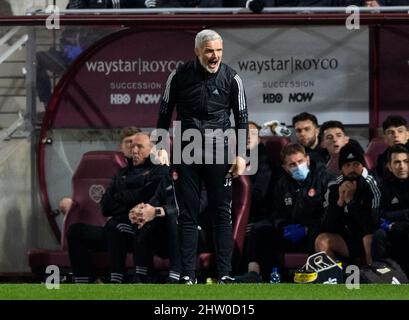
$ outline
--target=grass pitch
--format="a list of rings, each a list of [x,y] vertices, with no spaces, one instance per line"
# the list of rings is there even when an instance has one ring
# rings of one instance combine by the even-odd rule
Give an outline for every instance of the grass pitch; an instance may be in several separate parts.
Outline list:
[[[62,284],[59,289],[47,289],[45,284],[5,284],[0,286],[0,299],[5,300],[409,300],[409,285],[361,285],[360,289],[350,290],[344,285],[324,285],[312,284],[308,285],[290,284],[279,284],[275,285],[267,284],[201,285],[188,286],[184,285],[131,285],[120,285],[102,284],[88,285]]]

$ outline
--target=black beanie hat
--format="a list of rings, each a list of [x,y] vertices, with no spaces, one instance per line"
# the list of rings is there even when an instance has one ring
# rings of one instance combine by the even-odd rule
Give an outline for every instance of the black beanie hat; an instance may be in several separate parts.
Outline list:
[[[364,151],[358,142],[354,140],[350,140],[346,145],[341,148],[338,161],[339,163],[339,169],[341,169],[344,164],[348,162],[356,161],[360,162],[363,166],[367,166],[366,165],[364,154]]]

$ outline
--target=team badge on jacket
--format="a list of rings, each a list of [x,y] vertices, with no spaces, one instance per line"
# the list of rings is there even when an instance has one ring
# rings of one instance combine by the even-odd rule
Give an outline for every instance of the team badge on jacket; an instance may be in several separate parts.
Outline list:
[[[316,194],[316,190],[314,188],[310,188],[308,192],[308,196],[310,197],[314,197]]]

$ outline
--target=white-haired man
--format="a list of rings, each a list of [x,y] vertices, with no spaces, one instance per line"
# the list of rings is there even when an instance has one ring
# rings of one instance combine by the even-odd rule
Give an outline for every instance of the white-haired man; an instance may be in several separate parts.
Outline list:
[[[181,228],[182,282],[189,284],[195,283],[196,254],[198,238],[198,217],[200,209],[200,202],[201,184],[205,184],[208,195],[209,212],[213,213],[213,222],[215,237],[216,258],[219,282],[226,283],[234,280],[228,276],[231,270],[232,238],[231,207],[231,178],[244,172],[245,168],[244,154],[235,157],[232,165],[228,160],[228,140],[225,136],[226,130],[231,129],[230,114],[233,110],[236,132],[242,129],[247,136],[248,120],[245,94],[242,81],[238,74],[231,68],[222,62],[223,46],[223,41],[220,35],[212,30],[203,30],[196,35],[195,48],[196,59],[186,63],[170,74],[161,105],[157,127],[161,129],[169,129],[174,107],[177,106],[177,117],[181,125],[181,134],[187,131],[196,132],[204,140],[193,150],[200,153],[199,160],[189,164],[184,157],[180,163],[173,163],[177,177],[175,181],[175,187],[180,210],[178,221]],[[182,150],[192,142],[182,141],[181,137],[176,135],[174,139],[181,142]],[[242,152],[246,152],[246,136],[244,136]],[[223,164],[219,160],[218,149],[222,152]],[[216,140],[216,152],[212,149]]]

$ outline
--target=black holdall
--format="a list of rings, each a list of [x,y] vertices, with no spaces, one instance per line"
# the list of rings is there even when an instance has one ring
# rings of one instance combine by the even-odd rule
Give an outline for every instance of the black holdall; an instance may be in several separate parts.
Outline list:
[[[305,265],[300,269],[295,272],[294,278],[294,282],[299,283],[310,283],[333,284],[337,284],[344,283],[343,274],[343,270],[341,264],[337,262],[330,257],[323,251],[312,255],[308,257]]]
[[[389,284],[396,284],[394,285],[404,284],[408,283],[408,279],[406,275],[402,270],[400,266],[392,259],[383,259],[385,260],[375,261],[369,266],[365,266],[360,269],[360,279],[361,283],[365,283],[370,284],[370,283]]]

